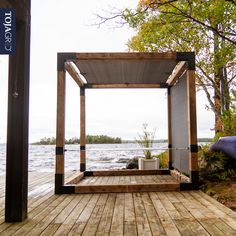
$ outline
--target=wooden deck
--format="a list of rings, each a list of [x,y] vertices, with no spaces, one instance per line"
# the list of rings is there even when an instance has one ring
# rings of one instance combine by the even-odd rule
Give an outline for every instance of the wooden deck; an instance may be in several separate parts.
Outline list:
[[[54,195],[54,173],[29,173],[29,186],[28,219],[21,223],[4,223],[4,177],[0,176],[0,235],[28,235],[32,236],[39,235],[83,235],[87,236],[92,235],[146,235],[188,235],[236,235],[236,213],[211,198],[200,191],[176,192],[155,192],[121,193],[83,194]]]
[[[98,176],[90,176],[84,177],[80,179],[74,183],[76,185],[75,190],[76,193],[100,193],[123,192],[135,192],[166,191],[179,191],[179,182],[175,178],[170,175],[133,175],[128,175]],[[100,172],[101,175],[105,172]]]

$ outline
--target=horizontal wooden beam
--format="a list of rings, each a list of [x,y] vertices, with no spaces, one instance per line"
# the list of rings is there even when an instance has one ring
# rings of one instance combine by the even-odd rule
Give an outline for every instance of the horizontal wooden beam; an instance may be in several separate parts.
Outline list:
[[[143,170],[129,169],[126,169],[122,170],[103,170],[87,171],[83,174],[86,176],[118,176],[135,175],[169,175],[170,173],[170,171],[168,169],[164,170]]]
[[[84,172],[82,172],[76,171],[73,175],[68,178],[66,178],[65,183],[65,185],[70,184],[76,184],[84,178]]]
[[[76,56],[78,60],[176,60],[176,54],[175,52],[161,53],[128,53],[122,52],[124,53],[77,53]]]
[[[78,72],[76,71],[71,62],[66,62],[65,64],[65,68],[66,70],[74,80],[80,87],[83,87],[85,83],[84,82]]]
[[[182,61],[178,63],[175,68],[174,71],[169,77],[167,81],[168,85],[171,86],[175,84],[178,79],[184,72],[187,68],[186,66],[187,66],[186,62],[184,61]]]
[[[160,192],[167,191],[179,191],[180,187],[179,183],[173,183],[175,182],[171,183],[156,183],[150,184],[152,183],[144,184],[127,184],[111,185],[105,184],[107,185],[78,185],[74,186],[75,188],[75,193],[102,193],[121,192],[149,192],[162,191]]]
[[[85,88],[89,88],[102,89],[110,89],[114,88],[119,89],[119,88],[123,89],[124,88],[129,88],[127,89],[132,88],[166,88],[167,86],[167,84],[165,83],[161,84],[91,84],[85,85]]]

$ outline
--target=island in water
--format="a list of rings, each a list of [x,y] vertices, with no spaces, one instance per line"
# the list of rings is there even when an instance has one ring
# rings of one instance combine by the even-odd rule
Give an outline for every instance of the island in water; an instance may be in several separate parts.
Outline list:
[[[122,143],[122,139],[119,137],[112,137],[105,135],[86,135],[86,143],[89,144],[118,144]],[[56,138],[54,137],[46,137],[42,138],[38,141],[33,143],[33,144],[38,145],[55,145],[56,143]],[[67,139],[65,140],[65,144],[78,144],[80,143],[80,139],[76,137],[71,137],[73,138]]]

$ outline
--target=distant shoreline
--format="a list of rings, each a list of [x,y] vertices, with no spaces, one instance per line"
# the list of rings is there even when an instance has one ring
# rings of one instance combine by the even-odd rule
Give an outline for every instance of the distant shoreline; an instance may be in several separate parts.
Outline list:
[[[204,142],[209,143],[213,142],[213,138],[199,138],[198,141],[198,143]],[[169,141],[166,139],[158,139],[160,140],[155,140],[154,143],[166,143]],[[134,140],[123,140],[119,143],[136,143],[136,141]],[[37,144],[37,142],[30,142],[29,145],[55,145],[55,143],[53,144]],[[116,144],[114,143],[110,142],[112,143],[86,143],[89,144]],[[6,143],[0,143],[0,145],[6,145]],[[75,144],[79,145],[79,143],[73,143],[71,144]],[[65,143],[68,144],[70,143]]]
[[[86,135],[86,143],[89,144],[120,144],[122,143],[122,139],[119,137],[112,137],[105,135]],[[40,145],[55,145],[56,143],[56,138],[54,137],[45,137],[43,138],[42,138],[38,141],[31,144]],[[73,137],[69,139],[65,139],[65,144],[80,144],[80,139],[76,137]]]

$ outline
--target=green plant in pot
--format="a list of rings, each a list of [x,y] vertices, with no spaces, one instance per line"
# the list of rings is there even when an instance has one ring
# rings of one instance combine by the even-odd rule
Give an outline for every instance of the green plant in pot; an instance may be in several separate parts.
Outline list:
[[[152,148],[155,136],[156,129],[152,130],[154,131],[149,131],[147,127],[149,126],[147,125],[149,124],[145,123],[143,125],[143,132],[142,134],[138,134],[139,138],[135,140],[139,145],[142,148]],[[151,150],[144,149],[144,155],[146,159],[151,159],[152,157]]]
[[[144,149],[144,158],[139,158],[138,165],[140,170],[160,169],[159,168],[159,159],[157,158],[153,158],[152,155],[151,150],[149,150],[153,147],[154,137],[155,139],[155,133],[156,129],[155,128],[152,132],[147,129],[148,124],[144,123],[146,124],[143,124],[143,133],[138,135],[140,136],[139,137],[136,141],[142,149],[143,147]],[[147,148],[151,148],[149,149]]]

